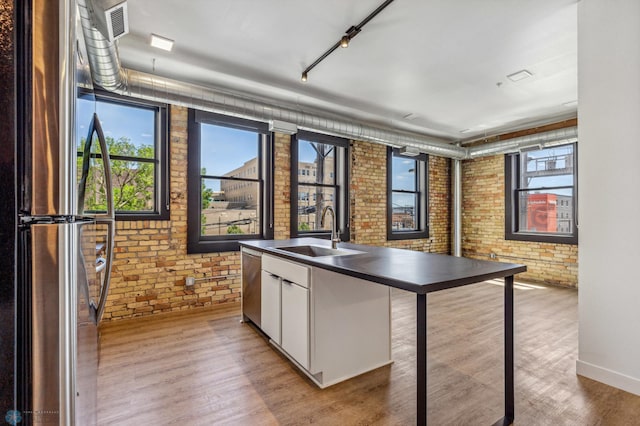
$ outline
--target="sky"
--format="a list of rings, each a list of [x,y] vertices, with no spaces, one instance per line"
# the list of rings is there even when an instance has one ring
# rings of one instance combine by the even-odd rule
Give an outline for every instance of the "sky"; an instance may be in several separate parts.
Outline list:
[[[98,113],[105,136],[117,139],[125,135],[136,146],[154,144],[154,110],[101,101],[95,102],[79,98],[77,105],[77,143],[87,136],[88,127],[94,110]],[[242,130],[220,126],[202,125],[201,166],[205,168],[208,175],[220,176],[243,165],[247,161],[257,156],[259,143],[258,137],[255,132]],[[415,184],[414,176],[415,160],[406,158],[394,157],[392,166],[394,171],[393,184],[394,189],[414,190]],[[572,185],[573,175],[562,175],[532,179],[530,187],[546,187]],[[549,148],[529,153],[529,159],[555,156],[561,157],[572,150],[572,145]],[[315,152],[309,143],[300,143],[299,148],[299,157],[301,162],[314,162]],[[413,204],[413,196],[398,194],[394,198],[394,204],[407,205]],[[558,190],[553,192],[564,195],[570,195],[570,190]],[[565,166],[559,162],[558,167]]]
[[[545,159],[550,159],[557,156],[558,161],[556,167],[561,168],[565,167],[564,159],[566,155],[572,153],[573,145],[565,145],[563,146],[553,147],[535,151],[527,152],[529,161],[527,165],[527,170],[533,171],[536,167],[543,168]],[[573,174],[564,174],[564,175],[537,177],[532,179],[528,186],[531,188],[569,186],[573,185]],[[539,191],[542,192],[548,192],[568,196],[572,195],[572,189],[558,189],[550,191]],[[537,167],[534,159],[541,159],[543,160]]]
[[[206,125],[202,125],[201,130],[201,166],[206,168],[207,174],[220,176],[243,165],[247,161],[256,157],[258,148],[258,138],[255,132],[241,130],[220,126]],[[316,158],[316,153],[309,143],[301,143],[299,146],[299,158],[301,162],[313,162]]]
[[[129,138],[131,143],[137,146],[154,144],[154,129],[155,123],[153,110],[127,106],[100,101],[95,102],[80,98],[77,104],[77,116],[76,143],[79,144],[82,139],[86,138],[89,125],[94,111],[97,112],[105,137],[112,137],[116,140],[123,136]]]
[[[246,162],[254,158],[258,155],[259,140],[258,136],[255,132],[242,130],[220,126],[216,126],[203,124],[201,127],[201,168],[206,168],[206,174],[209,175],[221,176],[241,166]]]
[[[121,105],[103,101],[94,102],[80,98],[77,105],[78,125],[76,138],[78,145],[86,135],[93,112],[97,111],[105,136],[117,139],[123,136],[128,138],[136,146],[154,144],[154,111],[146,109]],[[221,176],[241,166],[247,161],[258,156],[259,139],[255,132],[205,124],[201,126],[201,167],[205,168],[208,175]],[[394,158],[394,188],[413,190],[415,161],[410,159]],[[309,143],[299,143],[299,157],[301,162],[314,162],[316,153]],[[413,205],[413,196],[398,194],[393,200],[402,205]],[[219,190],[218,182],[209,181],[205,184],[215,190]]]
[[[392,186],[394,190],[416,191],[416,179],[415,175],[416,171],[416,160],[403,157],[395,157],[394,155],[392,163],[393,179]],[[393,193],[392,198],[392,203],[393,207],[415,207],[416,200],[416,196],[413,194]]]

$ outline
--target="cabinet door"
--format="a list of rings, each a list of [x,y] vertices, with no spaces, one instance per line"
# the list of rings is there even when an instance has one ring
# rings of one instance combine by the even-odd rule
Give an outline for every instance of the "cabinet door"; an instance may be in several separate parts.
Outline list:
[[[280,345],[281,341],[281,279],[263,270],[261,274],[262,285],[261,292],[261,328],[273,341]]]
[[[281,347],[305,369],[309,369],[309,290],[287,280],[282,280],[282,313],[281,320],[282,340]]]

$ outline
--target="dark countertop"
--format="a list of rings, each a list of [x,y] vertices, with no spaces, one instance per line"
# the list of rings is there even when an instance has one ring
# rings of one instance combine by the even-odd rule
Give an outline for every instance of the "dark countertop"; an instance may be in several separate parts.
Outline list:
[[[421,294],[474,283],[490,279],[505,277],[526,271],[526,266],[522,265],[480,260],[391,248],[359,245],[342,242],[338,244],[338,248],[361,251],[365,253],[342,256],[331,256],[311,257],[281,250],[277,247],[312,245],[330,247],[330,241],[316,238],[300,238],[285,240],[255,240],[241,241],[239,245],[301,263],[352,276],[385,285]]]

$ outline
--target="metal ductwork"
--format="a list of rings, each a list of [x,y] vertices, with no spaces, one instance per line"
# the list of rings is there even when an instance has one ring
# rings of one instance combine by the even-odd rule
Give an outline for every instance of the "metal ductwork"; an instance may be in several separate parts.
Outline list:
[[[124,70],[127,85],[116,92],[138,98],[166,102],[172,104],[266,122],[277,121],[295,124],[299,128],[347,138],[396,146],[412,146],[423,152],[438,156],[463,158],[467,151],[454,146],[415,135],[411,135],[307,112],[266,102],[197,85],[173,80],[132,70]]]
[[[90,9],[93,26],[98,29],[107,40],[111,42],[129,33],[128,16],[128,8],[126,0],[86,0],[86,4]]]
[[[120,64],[117,48],[114,42],[108,40],[96,27],[94,23],[95,19],[91,20],[94,15],[88,7],[94,7],[88,3],[92,0],[77,0],[78,8],[92,76],[94,83],[107,90],[112,91],[116,91],[126,86],[126,78]]]
[[[267,122],[273,120],[295,124],[299,128],[352,139],[372,142],[395,146],[412,146],[428,154],[444,157],[464,159],[467,152],[464,148],[457,147],[436,139],[353,122],[309,112],[254,99],[235,93],[227,93],[223,91],[132,70],[123,69],[120,64],[116,45],[105,38],[103,34],[95,28],[91,10],[88,6],[91,0],[78,0],[82,25],[93,77],[95,84],[106,90],[133,97],[161,102],[244,118]]]
[[[468,148],[468,152],[467,159],[471,159],[488,156],[516,152],[531,148],[543,148],[576,142],[578,139],[578,134],[577,127],[575,126],[546,132],[508,139],[507,140],[490,143]]]
[[[461,257],[462,255],[462,164],[461,160],[454,159],[452,162],[452,206],[452,243],[451,252],[454,256]]]
[[[128,96],[265,122],[278,121],[292,124],[302,129],[324,133],[346,138],[383,144],[398,147],[404,146],[417,148],[421,152],[437,156],[461,160],[517,151],[532,146],[547,146],[571,142],[577,140],[577,128],[572,128],[506,140],[469,148],[462,147],[422,135],[412,134],[350,121],[313,112],[306,112],[293,107],[277,105],[271,102],[254,99],[242,94],[233,93],[136,71],[122,68],[115,43],[107,39],[95,26],[96,20],[93,16],[93,1],[113,2],[118,0],[77,0],[92,76],[95,84],[109,91]]]

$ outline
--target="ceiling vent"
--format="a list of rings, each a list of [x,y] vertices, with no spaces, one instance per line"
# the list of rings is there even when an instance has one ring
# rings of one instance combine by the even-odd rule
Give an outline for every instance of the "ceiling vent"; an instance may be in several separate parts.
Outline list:
[[[112,42],[129,33],[128,14],[127,2],[122,0],[91,0],[91,15],[94,26],[100,31],[105,38]]]

